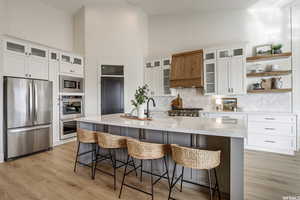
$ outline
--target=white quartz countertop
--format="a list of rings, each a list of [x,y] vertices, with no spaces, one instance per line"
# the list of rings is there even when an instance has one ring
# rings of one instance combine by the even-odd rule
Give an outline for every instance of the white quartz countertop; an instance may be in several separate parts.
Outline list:
[[[231,119],[213,118],[205,118],[197,117],[193,118],[189,117],[180,117],[158,116],[154,117],[151,121],[143,121],[125,118],[121,117],[121,114],[112,114],[114,115],[93,116],[76,119],[79,122],[115,126],[133,128],[154,130],[168,132],[177,132],[184,133],[205,135],[216,136],[228,137],[239,138],[243,138],[247,136],[247,130],[246,123],[242,120]]]

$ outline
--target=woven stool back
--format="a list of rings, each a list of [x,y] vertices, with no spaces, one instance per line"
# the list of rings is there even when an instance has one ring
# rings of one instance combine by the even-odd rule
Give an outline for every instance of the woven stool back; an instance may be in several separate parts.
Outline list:
[[[170,152],[170,145],[164,144],[160,144],[141,142],[140,141],[133,139],[129,138],[128,137],[127,142],[128,153],[131,157],[143,160],[154,159],[159,159],[163,157]]]
[[[97,132],[98,141],[98,145],[103,148],[111,149],[126,148],[127,146],[127,145],[126,141],[127,137],[114,135],[106,133],[101,132]]]
[[[95,132],[96,131],[92,131],[78,128],[77,131],[77,138],[79,142],[84,143],[97,143],[97,136]]]
[[[171,146],[172,152],[172,159],[178,164],[182,165],[182,166],[194,169],[212,169],[217,167],[220,165],[220,161],[221,151],[211,151],[195,149],[183,147],[181,147],[177,145],[172,144]]]

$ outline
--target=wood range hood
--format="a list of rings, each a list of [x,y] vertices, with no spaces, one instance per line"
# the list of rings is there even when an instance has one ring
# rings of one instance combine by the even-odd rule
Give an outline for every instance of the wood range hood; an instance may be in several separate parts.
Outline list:
[[[170,78],[170,87],[173,88],[203,88],[204,86],[204,79],[203,68],[204,70],[203,63],[203,51],[202,49],[200,50],[191,51],[187,52],[179,53],[172,55],[171,75]]]

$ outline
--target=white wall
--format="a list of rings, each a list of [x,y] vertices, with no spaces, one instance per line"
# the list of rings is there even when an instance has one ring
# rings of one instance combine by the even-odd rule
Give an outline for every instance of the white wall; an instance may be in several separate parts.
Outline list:
[[[289,27],[289,9],[278,10],[251,11],[247,10],[239,10],[223,12],[213,12],[201,14],[171,15],[153,16],[149,18],[149,57],[154,57],[164,55],[168,55],[178,51],[197,49],[208,46],[218,44],[244,42],[249,42],[249,47],[266,43],[284,43],[284,50],[290,50],[290,45],[289,40],[290,34]],[[248,48],[248,54],[252,54],[252,50]]]
[[[7,15],[5,16],[5,20],[7,23],[7,28],[5,31],[6,34],[17,37],[23,39],[47,45],[53,47],[69,51],[72,51],[73,47],[73,18],[71,14],[69,14],[45,4],[38,0],[28,0],[24,1],[16,0],[0,0],[8,2],[6,7]]]
[[[6,9],[6,0],[0,0],[0,35],[4,33],[6,28],[6,21],[5,19],[6,11],[5,7]]]
[[[133,97],[136,88],[143,83],[143,67],[144,59],[147,53],[147,36],[148,30],[147,17],[145,13],[139,9],[135,7],[127,5],[120,6],[116,6],[112,4],[104,4],[100,5],[94,5],[86,6],[85,11],[85,43],[86,69],[86,115],[93,115],[98,114],[97,110],[100,111],[100,102],[98,97],[99,91],[97,80],[98,80],[98,69],[102,64],[121,65],[125,65],[125,110],[128,112],[132,107],[129,102]]]
[[[299,105],[300,99],[300,3],[296,6],[294,6],[292,12],[293,16],[292,20],[293,36],[293,66],[295,67],[294,70],[295,75],[294,84],[294,109],[295,112],[300,113],[300,103]]]

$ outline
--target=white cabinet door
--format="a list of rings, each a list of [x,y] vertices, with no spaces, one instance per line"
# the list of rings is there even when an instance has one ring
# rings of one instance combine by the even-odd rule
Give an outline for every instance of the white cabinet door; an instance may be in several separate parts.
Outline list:
[[[73,59],[73,71],[75,72],[72,72],[76,75],[80,75],[83,76],[84,74],[83,59],[84,58],[80,57],[74,56]]]
[[[216,50],[212,49],[205,49],[204,52],[204,61],[211,61],[209,62],[213,61],[216,61],[217,57],[216,54]]]
[[[229,67],[229,60],[227,59],[220,59],[222,60],[218,60],[217,65],[217,84],[218,94],[221,95],[225,95],[229,94],[229,81],[228,77]]]
[[[48,80],[49,78],[48,65],[48,61],[44,59],[37,58],[31,57],[29,57],[27,69],[27,73],[29,77],[29,78],[38,79]]]
[[[19,54],[9,52],[5,52],[3,58],[3,72],[5,76],[22,77],[26,77],[27,73],[26,74],[27,68],[26,70],[27,62],[27,56]]]
[[[5,76],[22,77],[26,77],[27,54],[27,48],[26,44],[11,40],[5,40],[3,46],[4,50],[3,59],[3,72]]]
[[[60,73],[73,75],[80,76],[84,76],[83,58],[81,57],[70,55],[71,54],[62,53],[61,56]]]
[[[29,78],[39,79],[48,80],[49,78],[49,65],[48,54],[48,50],[44,48],[36,46],[30,46],[29,49],[29,57],[27,69],[27,72],[29,76]]]
[[[205,95],[215,95],[217,92],[217,75],[216,62],[214,61],[205,61],[204,64],[204,87]]]
[[[244,94],[246,93],[245,88],[245,66],[244,59],[245,58],[237,56],[239,57],[232,57],[231,61],[230,59],[229,76],[229,88],[230,94],[236,94],[234,95],[240,94]]]
[[[73,69],[73,63],[72,65],[73,60],[72,56],[68,54],[62,53],[61,55],[60,62],[61,60],[60,69],[60,73],[66,73],[68,74],[76,72]]]
[[[226,59],[225,60],[230,58],[231,56],[231,49],[227,48],[223,49],[221,49],[217,50],[217,58],[218,60],[222,60]]]
[[[4,51],[12,54],[21,55],[25,55],[23,56],[27,55],[27,45],[24,43],[12,40],[5,40],[4,45]]]

